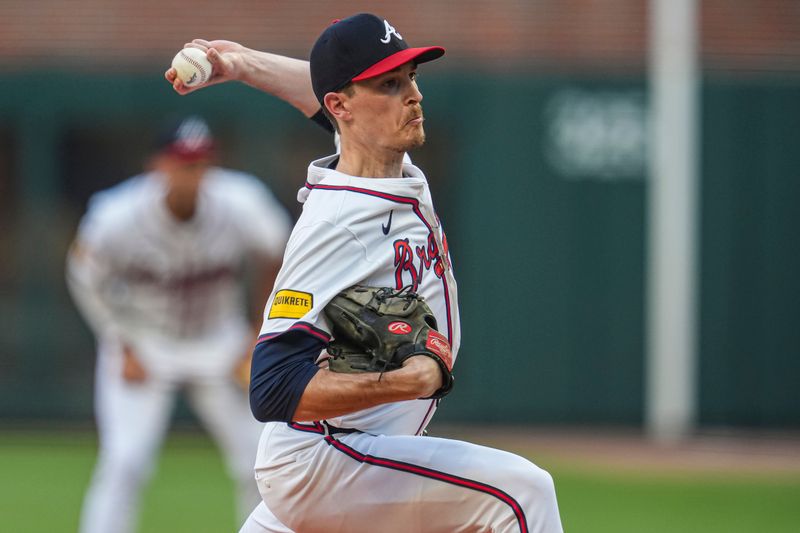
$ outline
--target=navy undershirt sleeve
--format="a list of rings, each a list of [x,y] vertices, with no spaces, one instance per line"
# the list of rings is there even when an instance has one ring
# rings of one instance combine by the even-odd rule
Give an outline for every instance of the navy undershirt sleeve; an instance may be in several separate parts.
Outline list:
[[[262,422],[277,421],[290,422],[305,389],[308,383],[319,369],[315,362],[325,345],[324,341],[300,331],[289,331],[275,338],[260,342],[254,349],[251,368],[250,399],[251,410],[256,419]]]

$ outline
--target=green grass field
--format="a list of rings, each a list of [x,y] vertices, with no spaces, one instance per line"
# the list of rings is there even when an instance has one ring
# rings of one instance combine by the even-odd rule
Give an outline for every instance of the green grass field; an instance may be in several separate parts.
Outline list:
[[[572,533],[763,533],[800,532],[800,480],[797,475],[711,474],[667,472],[660,470],[619,473],[601,466],[577,467],[563,459],[543,460],[540,456],[538,462],[552,473],[556,482],[565,530]],[[0,531],[11,533],[55,533],[76,531],[80,504],[94,463],[95,441],[92,433],[4,433],[0,438]],[[156,475],[145,496],[140,533],[209,533],[237,531],[238,525],[234,517],[232,489],[216,451],[203,434],[179,434],[169,438]]]

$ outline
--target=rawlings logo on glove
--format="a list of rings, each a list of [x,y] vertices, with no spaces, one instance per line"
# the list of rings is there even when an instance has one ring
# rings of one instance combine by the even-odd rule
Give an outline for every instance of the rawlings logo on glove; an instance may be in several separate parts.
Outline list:
[[[340,293],[325,307],[324,312],[332,327],[333,339],[328,348],[330,355],[329,370],[342,373],[383,372],[399,369],[405,360],[414,355],[425,355],[437,361],[443,373],[443,386],[428,398],[440,398],[449,393],[453,386],[452,363],[452,352],[446,337],[436,330],[437,322],[431,310],[420,296],[405,289],[400,290],[356,285]]]

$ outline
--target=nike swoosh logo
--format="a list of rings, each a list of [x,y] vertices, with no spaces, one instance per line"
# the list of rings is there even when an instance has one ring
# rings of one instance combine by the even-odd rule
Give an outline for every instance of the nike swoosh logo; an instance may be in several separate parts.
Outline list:
[[[391,210],[387,224],[382,224],[382,230],[384,235],[388,235],[391,226],[393,213],[393,210]]]

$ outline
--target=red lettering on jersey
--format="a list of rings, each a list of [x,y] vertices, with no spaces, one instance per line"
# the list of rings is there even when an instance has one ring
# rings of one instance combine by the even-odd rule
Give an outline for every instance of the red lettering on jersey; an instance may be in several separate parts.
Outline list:
[[[408,272],[411,277],[411,289],[413,293],[417,290],[419,283],[419,273],[414,264],[414,254],[408,238],[394,241],[394,246],[395,256],[394,263],[396,268],[395,273],[395,283],[398,290],[406,286],[403,280],[403,273]]]
[[[444,265],[435,239],[433,233],[429,233],[428,238],[427,246],[416,246],[416,253],[420,260],[420,273],[424,269],[429,270],[432,264],[435,275],[440,279],[444,273]]]
[[[394,241],[395,261],[395,283],[398,290],[408,285],[403,278],[403,273],[408,272],[411,277],[411,290],[416,292],[424,272],[432,269],[437,278],[443,278],[446,258],[441,255],[436,239],[431,231],[428,236],[426,245],[416,246],[414,254],[408,238]],[[447,247],[446,240],[442,247]],[[418,266],[413,263],[418,259]]]

